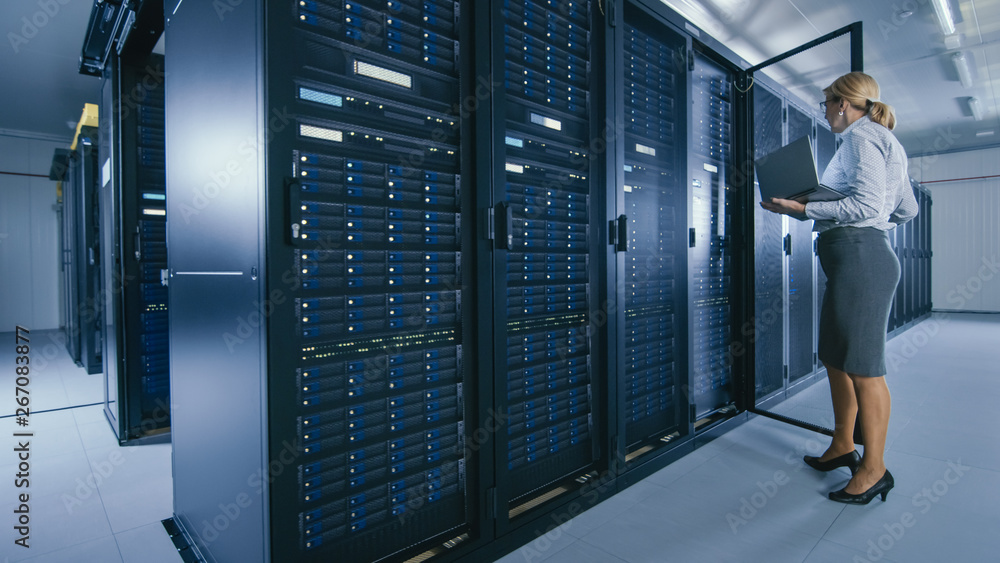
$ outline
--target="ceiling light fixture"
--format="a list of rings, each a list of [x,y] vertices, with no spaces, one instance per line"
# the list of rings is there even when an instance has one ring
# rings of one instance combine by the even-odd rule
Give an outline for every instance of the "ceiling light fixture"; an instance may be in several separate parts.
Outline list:
[[[995,134],[995,130],[982,130],[984,131],[979,131],[975,133],[976,137],[982,137],[991,136]]]
[[[967,89],[971,88],[973,84],[968,59],[963,52],[957,52],[952,55],[952,60],[956,69],[959,79],[963,87]]]
[[[945,36],[952,35],[955,31],[955,26],[950,9],[948,5],[948,0],[931,0],[942,31]]]
[[[983,110],[982,105],[979,99],[975,97],[970,97],[968,100],[968,104],[973,117],[977,121],[982,121],[983,117]]]

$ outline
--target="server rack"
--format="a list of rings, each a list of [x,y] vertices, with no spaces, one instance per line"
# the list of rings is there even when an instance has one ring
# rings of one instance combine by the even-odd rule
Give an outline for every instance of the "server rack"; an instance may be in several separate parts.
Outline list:
[[[161,270],[166,269],[166,210],[164,136],[163,56],[153,54],[136,55],[127,52],[124,56],[112,54],[105,67],[102,91],[102,127],[101,162],[108,162],[110,176],[102,188],[103,284],[108,290],[104,321],[105,343],[105,378],[104,412],[121,444],[169,430],[170,418],[167,308],[167,289],[161,282]]]
[[[64,231],[69,237],[69,272],[67,293],[69,297],[67,313],[67,348],[74,360],[91,374],[99,373],[102,368],[102,323],[103,295],[100,280],[99,198],[98,127],[80,127],[75,150],[70,155],[69,181],[64,184]]]
[[[754,190],[755,283],[755,307],[756,315],[753,329],[755,352],[755,399],[760,400],[784,387],[784,347],[785,339],[784,306],[785,298],[783,257],[784,253],[783,220],[781,216],[768,212],[760,207],[761,196],[758,188]],[[754,131],[755,159],[762,158],[783,146],[783,101],[779,94],[769,89],[764,84],[758,84],[753,90],[754,110]]]
[[[792,384],[813,372],[815,367],[814,330],[814,281],[813,222],[809,220],[802,221],[788,218],[786,240],[788,299],[787,321],[788,325],[787,363],[788,369],[788,383]],[[786,106],[787,115],[786,124],[787,132],[786,139],[788,144],[802,137],[808,137],[813,147],[817,147],[813,116],[789,101]]]
[[[169,3],[167,80],[168,239],[170,272],[171,395],[177,415],[172,422],[176,519],[202,553],[219,560],[264,561],[375,560],[406,557],[460,543],[479,534],[482,507],[477,458],[483,444],[468,439],[472,430],[483,427],[488,409],[479,402],[476,283],[477,198],[471,142],[475,114],[462,103],[477,103],[471,61],[477,51],[472,32],[477,3],[436,0],[351,1],[244,3],[220,19],[209,3]],[[211,525],[221,503],[250,498],[224,527]],[[206,398],[219,393],[227,398],[223,405]]]
[[[77,173],[77,151],[73,149],[67,157],[67,172],[65,180],[61,184],[62,188],[61,229],[61,258],[62,280],[64,287],[63,307],[65,314],[65,323],[64,328],[67,352],[72,360],[79,365],[80,359],[80,310],[76,269],[77,261],[75,257],[76,231],[76,200],[73,176]]]
[[[604,327],[593,319],[603,313],[598,266],[603,211],[601,182],[603,153],[591,141],[602,137],[602,67],[603,22],[593,2],[510,0],[494,3],[494,69],[503,69],[503,88],[494,99],[495,197],[494,217],[498,252],[494,258],[496,331],[495,344],[496,409],[507,417],[506,429],[498,436],[497,506],[501,533],[536,514],[542,504],[577,490],[601,468],[602,444],[608,434],[601,431],[606,382],[601,341]]]
[[[689,323],[692,390],[696,428],[734,412],[735,391],[730,347],[733,335],[733,254],[731,225],[734,193],[731,178],[733,109],[732,105],[733,71],[709,51],[695,48],[692,53],[693,60],[690,89],[691,110],[689,114],[690,142],[688,154],[689,198],[689,288],[690,316]]]
[[[686,163],[688,73],[685,62],[689,44],[683,35],[652,19],[643,11],[630,4],[625,6],[618,91],[622,93],[619,106],[624,118],[621,178],[615,182],[622,187],[611,194],[621,212],[614,223],[615,250],[623,255],[619,265],[622,309],[621,324],[623,354],[615,367],[623,452],[629,461],[689,434],[689,383],[687,319],[687,210]]]

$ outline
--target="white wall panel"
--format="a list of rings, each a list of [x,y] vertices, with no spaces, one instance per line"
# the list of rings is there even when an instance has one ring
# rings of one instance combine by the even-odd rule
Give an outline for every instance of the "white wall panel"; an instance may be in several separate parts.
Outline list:
[[[1000,148],[920,157],[910,159],[910,174],[931,190],[933,199],[932,216],[932,298],[935,309],[1000,312],[1000,177],[960,180],[964,178],[990,176],[1000,176]]]
[[[59,256],[59,228],[56,204],[56,183],[43,178],[0,174],[0,332],[12,330],[16,323],[33,330],[53,329],[60,327],[61,283]],[[17,135],[0,135],[0,172],[47,175],[54,149],[68,146],[68,141],[58,142]]]

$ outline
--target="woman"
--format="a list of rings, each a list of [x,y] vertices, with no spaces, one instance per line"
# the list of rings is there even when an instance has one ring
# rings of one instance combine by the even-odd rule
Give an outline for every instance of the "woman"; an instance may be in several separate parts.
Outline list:
[[[802,203],[776,198],[760,203],[765,210],[815,220],[820,261],[828,280],[821,311],[818,356],[827,369],[835,415],[835,430],[831,445],[821,457],[805,456],[805,462],[821,472],[847,466],[854,475],[845,488],[829,493],[829,499],[845,503],[866,504],[879,494],[883,501],[895,483],[883,460],[891,402],[885,379],[884,345],[890,308],[900,274],[900,265],[889,244],[886,232],[916,216],[918,207],[907,176],[907,154],[891,132],[896,122],[893,109],[879,99],[879,86],[873,78],[861,72],[852,72],[837,79],[825,90],[825,116],[833,132],[840,133],[843,141],[824,173],[822,184],[850,194],[838,201]],[[853,448],[854,425],[858,414],[865,448],[863,457]]]

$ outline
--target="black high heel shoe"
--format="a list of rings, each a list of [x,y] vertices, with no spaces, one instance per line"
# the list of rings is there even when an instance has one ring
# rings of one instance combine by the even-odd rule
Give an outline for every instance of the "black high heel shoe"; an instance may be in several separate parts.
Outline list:
[[[883,502],[886,501],[888,492],[894,487],[894,478],[887,469],[882,478],[866,491],[857,495],[851,494],[845,492],[846,487],[838,491],[829,492],[829,498],[835,501],[848,504],[860,504],[865,505],[871,502],[872,499],[880,495]]]
[[[829,471],[841,467],[848,467],[853,477],[859,467],[861,462],[861,455],[855,450],[851,450],[853,451],[824,462],[818,458],[813,456],[804,456],[803,460],[811,467],[819,471]]]

